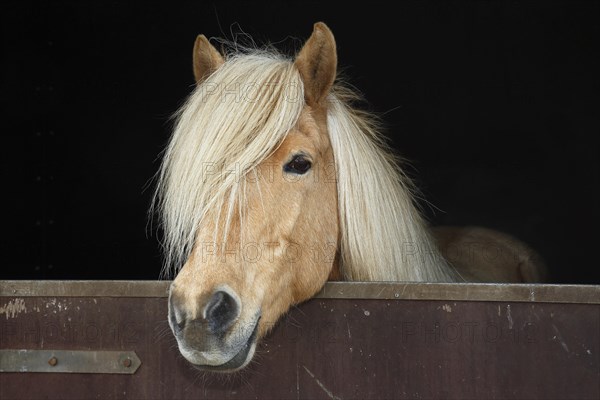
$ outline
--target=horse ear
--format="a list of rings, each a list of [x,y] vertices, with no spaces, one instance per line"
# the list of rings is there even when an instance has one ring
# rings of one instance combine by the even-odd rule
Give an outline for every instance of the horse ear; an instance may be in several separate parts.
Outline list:
[[[203,34],[197,36],[194,46],[193,53],[193,69],[196,82],[198,84],[202,83],[206,78],[214,72],[224,63],[224,59],[217,49],[211,44]]]
[[[322,22],[317,22],[314,26],[313,32],[296,57],[295,64],[299,71],[304,84],[305,93],[305,97],[307,104],[316,104],[326,97],[336,77],[337,59],[336,46],[334,36],[328,27]]]

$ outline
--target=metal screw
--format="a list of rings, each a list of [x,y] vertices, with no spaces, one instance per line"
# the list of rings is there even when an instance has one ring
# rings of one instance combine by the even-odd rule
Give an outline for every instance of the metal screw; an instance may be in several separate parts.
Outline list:
[[[131,359],[129,358],[127,358],[123,360],[123,363],[124,367],[128,368],[131,367],[132,363]]]
[[[48,362],[49,365],[52,366],[56,366],[58,362],[57,358],[55,357],[51,357]]]
[[[400,295],[398,293],[395,293],[394,295],[397,299]]]

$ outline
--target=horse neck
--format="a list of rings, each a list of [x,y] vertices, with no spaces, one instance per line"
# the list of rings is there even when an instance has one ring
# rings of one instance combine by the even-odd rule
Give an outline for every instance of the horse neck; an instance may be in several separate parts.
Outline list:
[[[341,238],[340,243],[341,272],[345,280],[364,281],[456,281],[450,267],[440,254],[420,214],[414,204],[410,180],[403,175],[395,159],[384,145],[376,125],[372,123],[366,115],[351,109],[345,101],[335,98],[329,103],[328,128],[336,165]]]

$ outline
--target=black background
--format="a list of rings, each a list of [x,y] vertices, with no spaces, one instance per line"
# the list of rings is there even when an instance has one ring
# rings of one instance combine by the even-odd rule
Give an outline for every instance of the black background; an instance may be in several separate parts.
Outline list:
[[[159,154],[166,143],[172,126],[168,119],[192,89],[191,50],[197,33],[232,39],[235,33],[246,32],[258,43],[273,42],[280,49],[292,54],[311,33],[313,22],[325,20],[336,36],[340,65],[351,82],[364,93],[370,109],[383,115],[391,142],[414,166],[409,171],[433,207],[425,204],[425,211],[432,224],[481,225],[511,233],[537,249],[548,262],[554,283],[600,283],[597,265],[599,184],[598,64],[599,2],[485,2],[463,3],[393,2],[293,3],[157,2],[38,2],[2,2],[1,10],[2,38],[1,100],[2,120],[2,221],[0,279],[157,279],[161,267],[160,248],[147,216]]]

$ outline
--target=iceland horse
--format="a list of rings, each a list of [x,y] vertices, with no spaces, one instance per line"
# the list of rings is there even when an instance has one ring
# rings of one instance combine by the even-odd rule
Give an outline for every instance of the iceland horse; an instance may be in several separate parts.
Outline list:
[[[415,206],[414,190],[379,130],[376,119],[353,106],[358,96],[336,79],[337,57],[334,36],[324,23],[316,23],[312,34],[295,57],[289,58],[269,49],[242,49],[222,54],[202,35],[198,36],[193,51],[193,70],[197,85],[180,111],[160,169],[155,205],[164,231],[164,247],[167,269],[177,274],[170,288],[168,319],[182,355],[193,364],[206,370],[231,371],[247,366],[254,354],[257,342],[290,307],[314,296],[328,280],[457,282],[461,281],[498,282],[539,281],[543,276],[543,266],[524,244],[506,235],[482,228],[429,228]],[[444,257],[441,250],[468,248],[470,243],[487,243],[497,250],[497,257],[487,257],[477,251],[455,252],[452,257]]]

